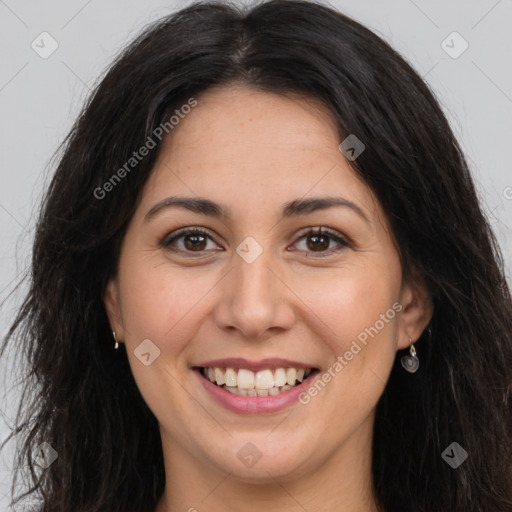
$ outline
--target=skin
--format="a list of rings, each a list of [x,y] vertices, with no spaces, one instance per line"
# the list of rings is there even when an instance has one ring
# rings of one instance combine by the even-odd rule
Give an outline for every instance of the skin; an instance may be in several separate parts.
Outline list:
[[[371,451],[375,406],[382,393],[398,349],[404,348],[419,337],[431,318],[430,299],[421,283],[404,283],[400,261],[385,215],[372,192],[356,175],[338,148],[341,140],[327,111],[312,99],[276,95],[239,85],[208,90],[167,138],[126,233],[121,252],[118,275],[109,282],[104,299],[110,322],[126,349],[132,372],[142,395],[159,422],[165,462],[166,488],[155,512],[236,510],[241,511],[378,511],[372,494]],[[374,324],[398,301],[402,308],[307,405],[296,403],[280,412],[248,416],[234,413],[213,402],[191,368],[201,361],[238,356],[253,360],[274,357],[296,360],[325,372],[348,350],[358,334]],[[164,208],[146,221],[145,216],[158,202],[170,196],[205,197],[230,211],[231,219],[220,219],[181,208]],[[279,220],[284,202],[313,197],[342,197],[358,205],[367,220],[348,207],[334,207]],[[188,226],[204,229],[213,235],[204,242],[182,237],[174,241],[175,252],[161,244],[171,233]],[[249,235],[261,245],[263,253],[251,264],[243,260],[235,249]],[[143,339],[151,339],[161,354],[147,367],[133,353]],[[331,229],[350,242],[347,247],[328,237],[317,248],[314,236],[304,237],[309,228]],[[245,467],[236,454],[249,441],[261,452],[261,458],[253,467]]]

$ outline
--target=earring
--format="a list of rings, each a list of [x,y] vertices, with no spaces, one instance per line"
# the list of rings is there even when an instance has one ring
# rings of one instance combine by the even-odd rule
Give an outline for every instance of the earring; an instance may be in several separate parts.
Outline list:
[[[411,344],[410,349],[410,355],[406,355],[401,358],[401,363],[404,369],[410,373],[414,373],[418,370],[419,366],[419,360],[416,354],[416,351],[413,342],[411,338],[409,338]]]
[[[116,333],[114,329],[112,332],[112,333],[115,343],[114,349],[118,350],[117,349],[119,348],[119,344],[116,338]]]

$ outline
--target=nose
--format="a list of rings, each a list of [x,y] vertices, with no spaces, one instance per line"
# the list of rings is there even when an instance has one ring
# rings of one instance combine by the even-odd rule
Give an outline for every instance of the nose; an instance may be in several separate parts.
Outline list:
[[[219,328],[226,331],[237,331],[250,341],[262,340],[274,335],[280,331],[286,331],[292,327],[296,317],[293,305],[293,293],[289,286],[279,274],[278,265],[273,261],[271,256],[265,256],[265,250],[262,255],[250,264],[235,255],[238,259],[222,283],[221,297],[215,309],[215,321]]]

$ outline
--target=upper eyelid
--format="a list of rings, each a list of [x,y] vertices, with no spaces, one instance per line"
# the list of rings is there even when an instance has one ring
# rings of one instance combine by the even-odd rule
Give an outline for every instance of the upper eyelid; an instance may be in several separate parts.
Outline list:
[[[187,227],[178,229],[166,234],[162,239],[161,244],[165,243],[166,241],[170,241],[183,236],[190,234],[189,231],[196,232],[200,234],[204,233],[217,243],[215,239],[217,237],[213,233],[206,228],[199,227],[195,226]]]

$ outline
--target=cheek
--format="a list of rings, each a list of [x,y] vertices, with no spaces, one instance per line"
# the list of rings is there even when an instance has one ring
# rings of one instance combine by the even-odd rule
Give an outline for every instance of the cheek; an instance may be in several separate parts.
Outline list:
[[[332,273],[318,274],[316,279],[303,277],[298,293],[304,300],[310,311],[308,318],[310,327],[329,350],[330,365],[324,373],[326,392],[318,384],[318,393],[329,399],[324,402],[321,398],[317,403],[318,407],[327,407],[340,423],[340,428],[346,421],[335,416],[335,410],[359,411],[361,419],[373,408],[383,390],[396,355],[397,321],[401,307],[398,301],[400,288],[400,267],[389,264],[391,260],[382,259],[382,263],[374,259],[372,264],[347,265],[342,269],[334,269]]]
[[[396,273],[389,272],[389,268],[372,265],[348,265],[343,268],[334,269],[330,272],[320,272],[307,276],[303,274],[294,284],[295,290],[309,311],[308,317],[314,324],[314,332],[322,332],[322,340],[332,346],[333,351],[337,353],[348,348],[351,341],[356,339],[358,335],[377,324],[377,329],[387,335],[397,315],[391,306],[398,300],[400,280]],[[380,319],[384,314],[384,320]]]
[[[185,359],[186,349],[202,322],[201,317],[205,313],[201,302],[219,279],[205,271],[201,277],[190,278],[190,269],[180,269],[165,262],[157,265],[134,252],[121,260],[119,280],[122,300],[122,318],[125,331],[125,343],[131,369],[138,387],[148,406],[162,424],[173,424],[174,418],[179,417],[185,420],[191,415],[186,400],[176,399],[185,396],[183,385],[187,378],[188,367]],[[155,344],[160,353],[154,360],[151,352],[151,363],[146,367],[137,356],[138,348],[146,338]]]
[[[163,349],[179,350],[175,342],[171,348],[167,340],[183,340],[190,339],[194,333],[187,331],[198,327],[197,316],[201,308],[201,302],[205,300],[205,295],[215,287],[218,277],[214,272],[204,271],[202,275],[191,278],[191,273],[197,274],[197,270],[176,267],[165,262],[157,265],[134,259],[127,259],[123,266],[125,272],[120,276],[121,288],[123,321],[127,332],[128,342],[132,344],[146,338],[152,339]]]

